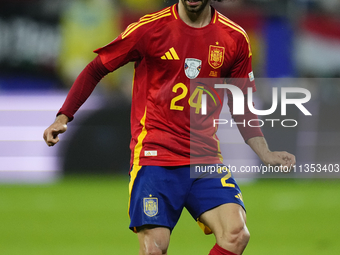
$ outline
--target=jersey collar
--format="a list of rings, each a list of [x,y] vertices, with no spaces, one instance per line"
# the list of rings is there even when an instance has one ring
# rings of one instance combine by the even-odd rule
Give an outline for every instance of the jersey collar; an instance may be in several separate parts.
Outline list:
[[[175,19],[180,21],[188,27],[194,29],[205,29],[205,28],[210,26],[211,24],[215,24],[217,19],[218,14],[214,7],[212,6],[211,5],[212,18],[210,22],[207,26],[200,28],[194,28],[189,26],[182,21],[179,16],[178,11],[178,2],[171,7],[171,9],[173,14],[175,18]]]

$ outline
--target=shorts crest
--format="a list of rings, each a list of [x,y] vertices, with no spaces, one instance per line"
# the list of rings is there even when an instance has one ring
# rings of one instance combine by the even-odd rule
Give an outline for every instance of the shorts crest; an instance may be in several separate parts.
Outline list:
[[[157,215],[158,211],[158,198],[152,197],[151,198],[151,194],[149,198],[144,198],[143,201],[144,212],[147,216],[152,217],[156,215]]]

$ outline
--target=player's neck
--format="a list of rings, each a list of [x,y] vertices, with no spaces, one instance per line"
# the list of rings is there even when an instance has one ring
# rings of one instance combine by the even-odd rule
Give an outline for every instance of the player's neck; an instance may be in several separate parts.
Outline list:
[[[181,2],[182,1],[179,1],[178,8],[178,13],[182,21],[188,25],[189,26],[196,28],[200,28],[206,26],[210,23],[212,16],[211,11],[211,7],[209,4],[200,12],[191,12],[187,11]]]

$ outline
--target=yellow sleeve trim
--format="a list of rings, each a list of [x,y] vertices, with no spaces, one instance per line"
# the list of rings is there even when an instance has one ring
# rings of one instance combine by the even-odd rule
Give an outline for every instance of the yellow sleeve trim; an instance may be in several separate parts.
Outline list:
[[[251,47],[250,45],[250,41],[248,36],[246,32],[239,26],[235,23],[225,17],[221,15],[219,15],[219,17],[218,21],[227,26],[237,31],[242,34],[245,38],[248,44],[249,53],[248,57],[251,57],[252,55]]]
[[[150,14],[148,14],[144,15],[141,19],[147,18],[148,17],[152,17],[163,14],[163,13],[168,12],[170,11],[171,7],[168,7],[164,9],[154,13]]]
[[[170,7],[167,8],[154,14],[149,14],[144,16],[137,22],[130,24],[127,28],[122,34],[122,40],[134,31],[141,26],[154,21],[160,19],[164,17],[170,16],[172,15]]]

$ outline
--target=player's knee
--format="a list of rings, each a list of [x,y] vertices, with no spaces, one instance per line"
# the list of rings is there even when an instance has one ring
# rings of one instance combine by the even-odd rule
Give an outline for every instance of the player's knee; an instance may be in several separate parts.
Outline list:
[[[163,251],[157,247],[155,246],[151,246],[153,247],[145,247],[143,254],[146,255],[160,255],[165,254],[167,253],[163,253]]]
[[[250,238],[250,234],[246,226],[244,225],[229,230],[229,231],[224,232],[220,241],[221,241],[221,246],[229,247],[232,246],[238,249],[242,250],[246,247],[248,243]]]
[[[167,247],[164,246],[164,247],[153,242],[154,243],[145,243],[144,245],[142,254],[145,255],[159,255],[166,254],[167,252]]]
[[[245,247],[246,247],[248,243],[250,238],[250,234],[249,231],[246,226],[240,231],[240,232],[238,236],[239,237],[237,242],[238,242],[240,246]]]
[[[170,234],[170,230],[166,229],[157,228],[149,230],[147,229],[140,232],[139,231],[140,252],[141,254],[146,255],[159,255],[166,254],[168,249]]]

